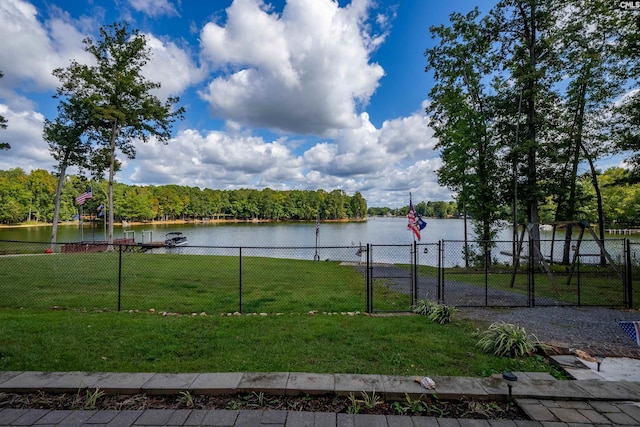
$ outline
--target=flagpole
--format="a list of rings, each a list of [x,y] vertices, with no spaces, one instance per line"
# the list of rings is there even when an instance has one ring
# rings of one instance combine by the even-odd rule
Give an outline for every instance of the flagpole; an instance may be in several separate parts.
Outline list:
[[[80,215],[79,220],[81,235],[81,242],[85,241],[84,240],[83,233],[83,206],[81,203],[80,208]]]
[[[320,216],[319,213],[317,219],[316,224],[315,243],[315,248],[314,261],[319,261],[318,246],[319,227],[320,221]]]

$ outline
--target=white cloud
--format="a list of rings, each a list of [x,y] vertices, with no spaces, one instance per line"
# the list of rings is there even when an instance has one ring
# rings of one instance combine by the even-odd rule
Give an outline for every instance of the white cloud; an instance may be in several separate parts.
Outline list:
[[[162,40],[152,34],[144,34],[147,41],[147,46],[151,54],[151,60],[145,65],[144,70],[145,77],[151,82],[161,82],[161,87],[154,92],[157,97],[164,98],[179,95],[187,88],[192,85],[201,81],[205,75],[205,69],[197,67],[191,58],[188,52],[180,48],[173,42],[169,40]]]
[[[276,138],[273,142],[257,136],[235,132],[210,131],[205,134],[195,130],[183,130],[166,146],[154,143],[138,144],[138,152],[133,173],[124,170],[122,179],[139,184],[177,184],[212,188],[269,187],[275,189],[341,189],[351,193],[359,190],[372,206],[398,206],[404,204],[409,191],[415,192],[416,200],[451,200],[450,192],[437,184],[436,170],[443,164],[433,149],[435,143],[424,114],[421,109],[408,117],[386,121],[378,130],[371,124],[366,113],[360,116],[360,127],[336,132],[332,140],[318,142],[303,152],[296,153],[289,145],[299,146],[299,139]],[[414,155],[416,151],[424,154],[419,159]]]
[[[135,171],[130,177],[132,181],[141,184],[164,183],[179,183],[183,185],[194,185],[211,188],[250,187],[254,180],[263,182],[265,187],[274,182],[279,185],[302,179],[302,161],[289,151],[280,141],[268,142],[256,136],[231,136],[225,133],[213,131],[203,135],[194,130],[187,130],[180,133],[166,146],[157,143],[139,144]]]
[[[3,0],[0,4],[0,40],[2,40],[2,49],[0,49],[0,62],[5,77],[0,81],[1,85],[18,87],[22,90],[28,89],[39,90],[53,90],[59,82],[51,73],[54,68],[67,66],[71,58],[79,60],[84,56],[82,42],[83,37],[72,24],[65,20],[64,14],[48,22],[46,26],[37,19],[38,12],[34,6],[24,1],[16,0]],[[10,97],[9,91],[3,91],[3,96]]]
[[[186,95],[202,81],[209,65],[217,67],[220,72],[201,93],[214,113],[227,122],[225,130],[214,130],[215,122],[196,122],[202,129],[184,127],[166,146],[156,142],[136,143],[137,155],[135,161],[121,157],[124,169],[115,176],[120,183],[152,185],[173,184],[213,188],[336,189],[342,189],[350,193],[360,191],[371,206],[400,206],[406,204],[407,194],[412,190],[416,200],[450,200],[450,193],[438,185],[435,172],[441,165],[432,131],[422,109],[407,116],[386,120],[377,128],[363,110],[384,72],[380,66],[370,63],[371,54],[386,34],[373,34],[368,27],[370,0],[355,0],[341,9],[336,1],[324,0],[289,0],[281,14],[275,14],[260,0],[235,0],[228,10],[225,26],[209,23],[201,32],[202,57],[209,63],[202,66],[196,64],[184,40],[145,33],[153,56],[143,72],[149,80],[162,82],[157,96]],[[0,69],[5,75],[0,81],[0,114],[8,119],[8,128],[0,131],[0,140],[12,144],[11,150],[0,152],[0,171],[19,166],[27,171],[39,168],[51,170],[54,163],[42,138],[43,114],[38,112],[38,102],[53,110],[52,106],[42,102],[59,83],[50,73],[55,67],[66,67],[71,59],[88,64],[91,60],[81,43],[86,31],[94,31],[99,27],[91,16],[72,20],[65,11],[50,7],[51,18],[45,21],[31,4],[17,0],[0,0],[0,39],[4,40],[0,54]],[[283,131],[285,136],[263,136],[251,126]],[[295,133],[321,135],[324,139],[306,138]],[[384,28],[384,19],[376,17],[377,24]],[[193,108],[201,107],[196,99]]]
[[[164,0],[130,0],[130,4],[134,9],[147,15],[152,17],[156,17],[165,15],[170,16],[177,16],[178,12],[170,1]]]
[[[342,9],[330,0],[288,0],[281,15],[271,12],[261,0],[235,0],[227,10],[227,21],[224,27],[212,22],[206,24],[201,33],[201,45],[204,58],[227,74],[216,77],[200,94],[209,104],[212,115],[254,126],[263,127],[285,132],[322,135],[333,129],[356,128],[359,124],[357,113],[358,106],[367,104],[384,72],[380,65],[369,63],[369,57],[374,47],[364,26],[370,4],[367,0],[356,1]]]
[[[52,166],[55,162],[49,154],[47,143],[42,138],[42,127],[44,122],[44,118],[41,114],[30,111],[14,111],[4,104],[0,104],[0,115],[4,117],[7,121],[7,128],[0,131],[0,141],[11,144],[10,150],[0,151],[0,170],[6,170],[19,167],[28,172],[35,169],[42,169],[51,170]]]

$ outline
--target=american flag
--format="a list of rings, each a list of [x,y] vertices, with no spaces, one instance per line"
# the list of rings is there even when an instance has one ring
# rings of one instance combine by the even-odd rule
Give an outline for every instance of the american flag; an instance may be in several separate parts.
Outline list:
[[[83,205],[86,200],[92,198],[92,190],[90,187],[89,189],[80,195],[76,198],[76,202],[81,205]]]
[[[636,344],[640,345],[640,321],[618,321],[619,326],[627,333],[632,340],[636,342]]]
[[[419,240],[421,239],[420,231],[426,227],[427,223],[421,219],[419,215],[417,215],[412,204],[411,195],[410,194],[410,199],[409,212],[407,216],[408,220],[408,229],[414,233],[415,237]]]
[[[320,215],[318,215],[316,223],[316,238],[319,234],[320,226]]]

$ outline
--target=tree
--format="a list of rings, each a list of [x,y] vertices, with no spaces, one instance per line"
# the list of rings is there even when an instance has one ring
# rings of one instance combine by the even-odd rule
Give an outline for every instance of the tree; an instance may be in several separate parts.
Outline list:
[[[555,91],[555,86],[561,75],[558,71],[558,61],[554,47],[557,40],[557,20],[560,15],[559,10],[566,3],[555,0],[500,0],[490,14],[489,25],[496,38],[492,56],[496,69],[503,70],[495,79],[495,87],[499,90],[497,95],[505,104],[510,102],[513,106],[508,111],[519,113],[503,114],[496,126],[511,130],[514,122],[519,133],[515,137],[519,144],[514,143],[513,132],[502,133],[502,145],[511,147],[511,155],[515,165],[516,177],[522,177],[518,183],[518,198],[525,207],[527,220],[530,225],[530,240],[534,247],[533,253],[536,263],[540,261],[539,204],[544,201],[546,180],[541,179],[551,174],[556,164],[557,144],[555,130],[557,107],[560,98]]]
[[[625,154],[626,162],[631,168],[632,174],[627,177],[628,182],[640,183],[640,92],[638,88],[640,68],[640,57],[637,53],[640,49],[640,18],[637,14],[626,11],[619,11],[617,17],[619,21],[617,25],[617,34],[615,48],[616,52],[620,57],[625,59],[624,65],[618,70],[628,84],[626,94],[618,103],[614,104],[611,110],[613,117],[609,118],[612,124],[611,131],[617,153]]]
[[[183,118],[184,108],[176,108],[179,98],[170,96],[165,102],[161,102],[151,91],[160,87],[160,83],[150,82],[143,77],[142,69],[150,58],[150,54],[145,37],[136,30],[131,30],[127,24],[116,23],[100,29],[100,39],[95,41],[89,37],[84,39],[85,50],[93,56],[97,65],[92,66],[80,64],[74,60],[68,68],[54,70],[54,74],[62,83],[58,93],[70,99],[74,99],[87,109],[90,122],[85,134],[90,142],[107,149],[109,165],[108,184],[108,243],[112,245],[114,216],[113,193],[114,176],[116,171],[116,149],[129,158],[134,159],[136,152],[134,144],[136,140],[147,142],[152,139],[166,144],[170,138],[173,121]]]
[[[43,139],[48,142],[50,153],[56,162],[58,180],[55,195],[51,241],[51,245],[55,244],[57,237],[57,228],[59,220],[62,191],[66,176],[67,168],[71,166],[87,167],[91,147],[87,139],[82,137],[90,125],[89,111],[83,107],[82,103],[72,98],[68,100],[62,99],[58,107],[58,117],[52,122],[46,119],[43,129]],[[62,95],[59,89],[57,97]]]
[[[5,116],[0,115],[0,129],[6,129],[7,125],[7,120],[3,117]],[[0,150],[6,150],[10,148],[10,146],[8,143],[0,142]],[[0,79],[4,76],[2,72],[0,72]]]
[[[23,170],[19,168],[15,168],[5,172],[0,173],[0,222],[5,223],[17,223],[25,220],[27,215],[29,204],[31,197],[27,187],[28,177]]]
[[[473,212],[476,235],[482,240],[491,241],[498,231],[502,201],[496,189],[504,178],[503,168],[498,167],[499,154],[496,140],[492,137],[491,120],[494,114],[492,96],[485,82],[492,71],[493,64],[489,55],[492,46],[485,22],[479,20],[480,11],[476,8],[466,15],[455,13],[450,16],[451,26],[430,27],[431,33],[440,40],[439,44],[425,52],[428,62],[427,71],[433,70],[436,82],[428,95],[432,101],[427,109],[435,128],[435,135],[439,140],[438,146],[444,165],[438,171],[439,182],[457,192],[459,200],[467,210]]]

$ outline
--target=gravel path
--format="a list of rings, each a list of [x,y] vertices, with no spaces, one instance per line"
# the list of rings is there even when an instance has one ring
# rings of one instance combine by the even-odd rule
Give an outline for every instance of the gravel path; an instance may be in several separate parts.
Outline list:
[[[490,323],[498,322],[513,323],[525,328],[528,333],[536,335],[539,340],[564,350],[579,349],[592,354],[600,354],[608,356],[622,356],[640,359],[640,348],[617,324],[617,320],[633,320],[640,321],[640,310],[620,310],[598,307],[586,307],[554,306],[558,301],[537,297],[536,302],[550,306],[529,308],[526,295],[497,290],[489,290],[490,305],[520,305],[525,307],[511,308],[497,308],[481,307],[485,302],[483,288],[460,282],[447,281],[445,303],[458,307],[458,317],[484,321]],[[387,279],[387,286],[395,291],[410,293],[410,282],[407,271],[391,265],[376,265],[372,270],[373,278]],[[419,298],[433,298],[437,293],[437,282],[435,278],[420,277],[418,287]],[[477,303],[480,307],[462,307]],[[357,269],[364,274],[364,267],[358,266]]]
[[[459,308],[458,317],[486,321],[491,323],[500,322],[513,323],[525,328],[527,332],[536,335],[540,341],[566,349],[580,349],[592,354],[600,354],[608,356],[620,356],[636,358],[640,359],[640,348],[617,324],[617,320],[640,320],[640,310],[619,310],[597,307],[536,307],[534,308],[513,308],[503,309],[481,308]]]

